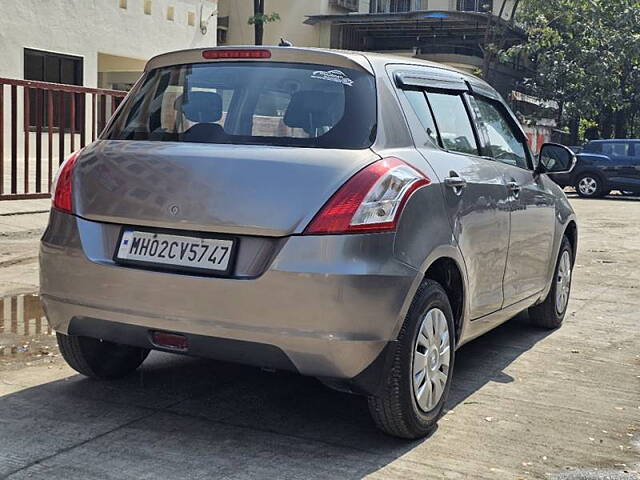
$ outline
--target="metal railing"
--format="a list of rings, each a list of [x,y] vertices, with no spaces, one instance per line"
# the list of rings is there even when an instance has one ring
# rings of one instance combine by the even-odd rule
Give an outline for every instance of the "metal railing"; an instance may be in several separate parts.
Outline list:
[[[45,198],[50,196],[52,179],[58,166],[70,153],[94,140],[100,132],[127,92],[62,84],[4,78],[0,79],[0,200],[32,198]]]
[[[350,11],[354,11],[355,12],[359,10],[359,0],[330,0],[330,5],[336,6]]]

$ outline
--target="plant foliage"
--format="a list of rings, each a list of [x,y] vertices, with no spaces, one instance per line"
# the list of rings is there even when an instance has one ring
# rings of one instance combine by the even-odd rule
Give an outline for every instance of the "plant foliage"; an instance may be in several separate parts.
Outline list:
[[[601,135],[622,137],[633,131],[640,108],[640,0],[522,0],[516,21],[528,32],[528,42],[508,49],[506,55],[526,55],[535,65],[536,76],[526,80],[532,94],[542,99],[558,101],[562,107],[561,120],[577,131],[581,120],[598,122]]]

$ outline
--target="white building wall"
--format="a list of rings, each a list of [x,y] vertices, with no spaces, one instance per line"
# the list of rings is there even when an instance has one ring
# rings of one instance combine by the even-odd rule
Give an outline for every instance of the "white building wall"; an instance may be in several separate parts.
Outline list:
[[[145,0],[0,0],[0,77],[24,80],[24,49],[27,48],[76,56],[83,58],[83,87],[97,87],[99,76],[106,83],[118,82],[128,84],[135,81],[149,58],[167,51],[203,46],[216,46],[217,0],[150,0],[151,15],[144,14]],[[4,169],[0,173],[0,179],[4,184],[5,193],[9,191],[9,180],[11,107],[10,88],[5,84],[3,109],[4,129],[0,133],[4,140],[4,149],[0,153],[4,160]],[[20,86],[17,99],[18,110],[17,121],[18,193],[23,193],[24,165],[23,90]],[[35,152],[36,134],[32,131],[29,136],[29,176],[32,190],[35,180]],[[48,136],[42,134],[43,172],[48,172]],[[54,133],[52,167],[54,173],[60,160],[58,156],[58,135]],[[85,114],[87,143],[91,141],[90,111],[88,103]],[[65,136],[65,156],[69,155],[71,137],[68,132]],[[200,27],[201,18],[208,22],[206,34],[202,33]],[[41,188],[46,192],[48,179],[44,173]],[[75,134],[75,148],[79,148],[80,136]],[[173,6],[173,20],[168,19],[168,10]],[[188,22],[190,15],[194,25]]]
[[[3,0],[0,4],[0,50],[2,57],[0,64],[0,76],[23,79],[24,70],[24,48],[29,48],[73,55],[83,58],[84,76],[84,86],[96,87],[98,79],[98,53],[102,53],[146,61],[153,56],[167,51],[199,46],[214,46],[216,42],[216,16],[209,20],[207,35],[202,35],[199,26],[201,8],[205,18],[217,9],[217,0],[151,0],[151,15],[144,14],[144,0]],[[167,7],[174,7],[174,21],[167,20]],[[188,26],[189,11],[195,16],[195,26]],[[126,4],[126,8],[120,8],[120,4]]]

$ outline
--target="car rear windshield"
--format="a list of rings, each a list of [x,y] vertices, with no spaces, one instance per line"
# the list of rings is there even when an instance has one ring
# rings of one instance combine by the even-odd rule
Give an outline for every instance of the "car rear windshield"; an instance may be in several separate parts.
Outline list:
[[[376,124],[376,95],[373,75],[351,69],[320,65],[270,62],[222,62],[170,66],[149,71],[128,98],[101,138],[119,140],[137,140],[226,144],[246,144],[357,149],[369,147],[375,138]]]

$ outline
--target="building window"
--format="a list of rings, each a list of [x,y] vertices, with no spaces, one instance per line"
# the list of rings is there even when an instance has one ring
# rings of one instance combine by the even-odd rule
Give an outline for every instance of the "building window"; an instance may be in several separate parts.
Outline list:
[[[79,57],[29,49],[24,49],[24,80],[29,80],[76,85],[83,85],[83,59]],[[48,95],[52,94],[53,112],[52,125],[59,128],[59,110],[60,92],[42,91],[41,95],[36,96],[34,89],[30,95],[29,122],[30,126],[36,126],[38,123],[43,126],[48,124],[47,110],[48,100]],[[84,123],[83,116],[84,111],[83,106],[84,94],[75,94],[75,127],[77,132]],[[65,114],[65,128],[69,128],[71,124],[70,99],[69,94],[65,94],[63,99]]]
[[[457,0],[457,10],[460,11],[478,12],[489,13],[493,11],[493,0]]]
[[[396,13],[407,12],[411,11],[411,0],[373,0],[370,4],[370,13]]]
[[[119,8],[126,9],[127,7],[127,0],[119,0]]]
[[[175,11],[174,7],[172,6],[168,6],[167,9],[167,20],[170,21],[174,21]]]
[[[217,29],[217,44],[219,45],[223,45],[227,43],[227,30],[225,29]]]
[[[188,19],[188,25],[191,26],[195,26],[195,13],[193,12],[188,12],[187,21]]]
[[[144,0],[144,14],[149,15],[151,15],[152,11],[152,0]]]

